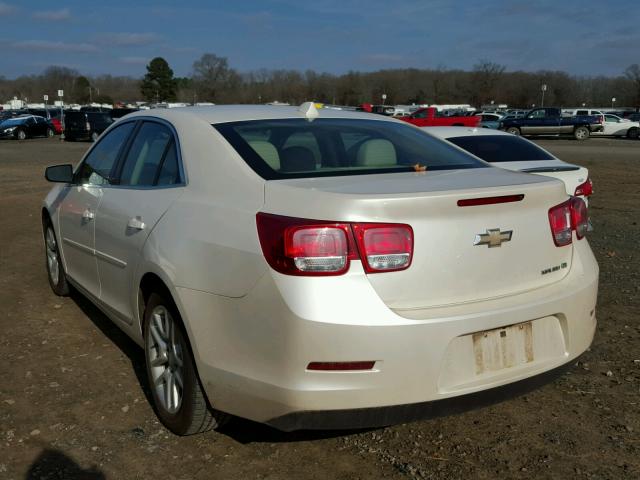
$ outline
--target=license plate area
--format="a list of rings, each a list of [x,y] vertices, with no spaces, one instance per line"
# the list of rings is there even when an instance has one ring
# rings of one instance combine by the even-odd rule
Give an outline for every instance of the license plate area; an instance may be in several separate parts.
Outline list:
[[[501,328],[474,333],[472,337],[475,362],[475,371],[477,375],[504,369],[534,361],[532,323],[530,321]]]

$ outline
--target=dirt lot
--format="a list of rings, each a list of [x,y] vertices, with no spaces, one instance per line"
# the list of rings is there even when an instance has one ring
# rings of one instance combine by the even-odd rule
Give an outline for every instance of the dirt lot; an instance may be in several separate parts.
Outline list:
[[[593,139],[583,143],[565,140],[546,140],[541,143],[563,159],[589,167],[596,188],[591,211],[595,230],[589,237],[602,271],[597,315],[600,323],[593,346],[568,374],[530,394],[462,414],[365,432],[283,433],[247,421],[235,420],[222,431],[184,438],[174,437],[158,423],[141,386],[144,381],[143,353],[79,294],[62,300],[51,293],[46,278],[40,228],[40,204],[49,187],[43,178],[44,165],[77,161],[88,145],[80,143],[65,144],[55,140],[0,141],[0,365],[0,479],[126,479],[159,477],[164,479],[247,478],[267,479],[476,478],[640,478],[640,249],[640,141]]]

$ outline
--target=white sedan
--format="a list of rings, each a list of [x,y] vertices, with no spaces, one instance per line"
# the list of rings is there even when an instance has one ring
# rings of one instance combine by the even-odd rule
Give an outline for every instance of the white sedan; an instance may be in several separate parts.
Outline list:
[[[57,183],[43,202],[42,216],[49,283],[56,294],[65,296],[74,285],[144,349],[149,383],[157,415],[176,434],[191,434],[219,426],[229,413],[288,430],[307,428],[344,428],[391,424],[503,395],[506,390],[536,383],[572,363],[593,341],[599,269],[586,239],[587,213],[583,200],[568,196],[561,181],[494,168],[456,147],[403,122],[372,114],[317,109],[309,102],[300,107],[226,106],[162,109],[133,113],[111,126],[77,165],[49,166],[46,178]]]
[[[506,132],[493,130],[462,127],[423,127],[422,130],[452,143],[494,166],[510,170],[548,176],[559,179],[565,184],[565,188],[568,195],[579,196],[588,203],[588,198],[593,192],[593,187],[587,168],[562,161],[546,150],[529,140]]]
[[[612,114],[604,114],[605,119],[603,123],[603,130],[599,132],[593,132],[593,136],[607,136],[626,137],[634,139],[638,138],[640,127],[640,122],[628,120]]]

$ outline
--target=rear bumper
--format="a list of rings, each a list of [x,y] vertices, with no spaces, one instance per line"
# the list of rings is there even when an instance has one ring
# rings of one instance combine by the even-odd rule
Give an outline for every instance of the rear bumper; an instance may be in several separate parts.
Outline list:
[[[290,413],[270,420],[266,423],[282,431],[334,429],[351,429],[381,427],[424,419],[456,414],[498,403],[530,392],[556,379],[569,370],[574,363],[575,359],[556,368],[528,378],[498,387],[469,394],[421,403],[359,409],[320,411],[302,411]]]
[[[364,276],[355,272],[339,277],[290,277],[268,272],[246,297],[228,298],[179,287],[177,301],[189,333],[200,377],[213,406],[223,411],[288,430],[304,428],[345,428],[388,424],[431,415],[449,404],[455,409],[458,402],[482,403],[484,396],[478,394],[535,377],[572,362],[591,345],[596,325],[595,308],[598,284],[598,268],[587,241],[576,242],[570,272],[561,280],[548,286],[516,295],[463,305],[411,311],[393,311],[384,305]],[[476,372],[471,334],[531,321],[534,326],[534,357],[532,361],[494,371]],[[310,362],[375,360],[374,370],[359,372],[318,372],[305,369]]]

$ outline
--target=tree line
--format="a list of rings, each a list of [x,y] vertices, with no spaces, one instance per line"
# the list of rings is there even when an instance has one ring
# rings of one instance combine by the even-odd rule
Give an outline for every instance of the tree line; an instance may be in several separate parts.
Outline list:
[[[350,71],[339,75],[313,71],[281,70],[264,69],[241,73],[230,66],[227,58],[207,52],[193,63],[191,75],[187,77],[177,77],[165,59],[157,57],[148,62],[146,75],[140,79],[124,76],[101,75],[93,77],[81,75],[78,71],[64,67],[50,66],[39,75],[23,76],[13,79],[0,78],[0,100],[6,100],[15,97],[41,103],[44,92],[51,96],[59,89],[65,89],[65,101],[84,104],[92,101],[102,103],[127,102],[142,100],[152,103],[164,102],[263,103],[277,101],[297,104],[307,100],[344,105],[359,105],[363,103],[382,104],[382,94],[386,95],[386,104],[469,104],[477,106],[493,103],[525,108],[540,104],[541,85],[547,85],[544,104],[562,106],[640,106],[640,66],[634,63],[618,76],[578,76],[559,71],[507,71],[504,66],[485,60],[480,61],[469,71],[443,68],[425,68],[387,69],[371,72]]]

